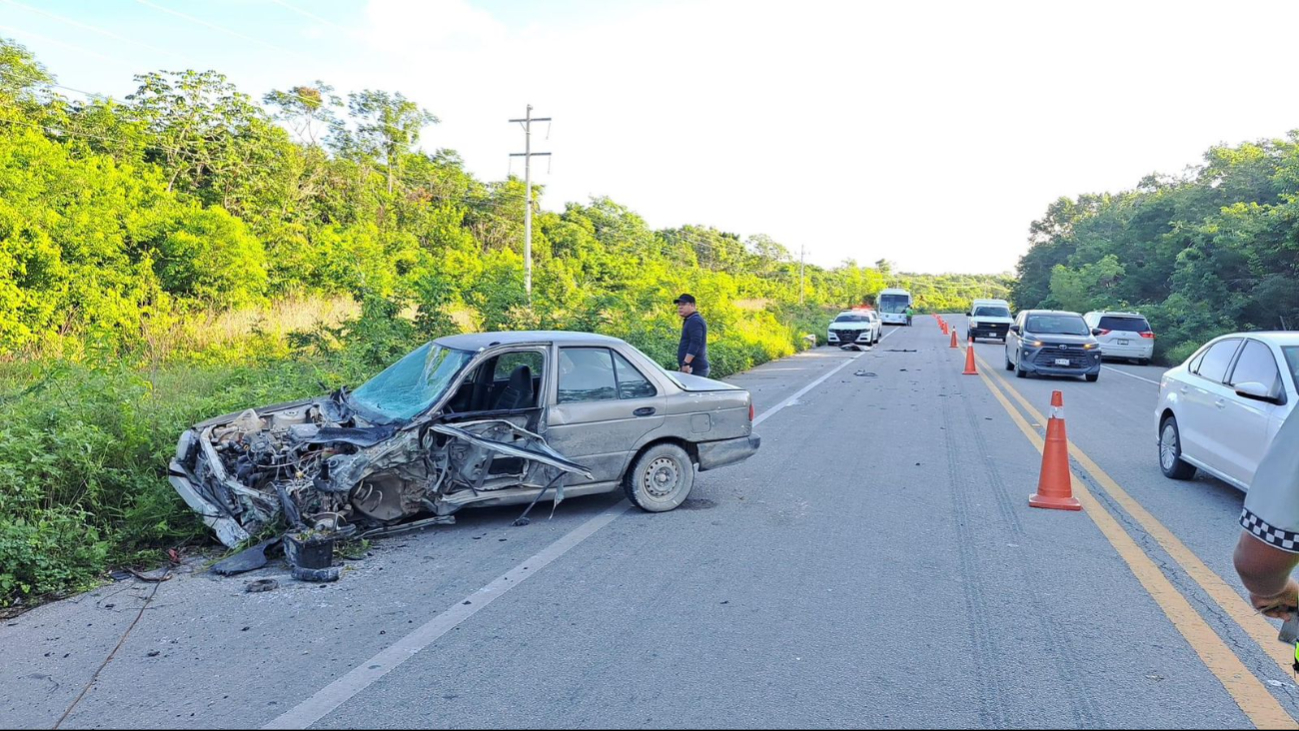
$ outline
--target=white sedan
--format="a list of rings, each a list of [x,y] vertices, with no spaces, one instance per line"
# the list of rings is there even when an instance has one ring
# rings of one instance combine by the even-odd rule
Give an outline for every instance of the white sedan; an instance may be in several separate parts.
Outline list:
[[[1197,468],[1246,491],[1259,464],[1281,426],[1299,400],[1299,332],[1233,333],[1208,342],[1184,363],[1166,372],[1161,380],[1159,404],[1155,416],[1158,430],[1160,463],[1163,473],[1171,479],[1191,479]]]
[[[881,338],[882,322],[875,310],[855,309],[840,313],[829,327],[827,341],[829,345],[835,345],[845,348],[852,346],[868,346],[879,342]]]

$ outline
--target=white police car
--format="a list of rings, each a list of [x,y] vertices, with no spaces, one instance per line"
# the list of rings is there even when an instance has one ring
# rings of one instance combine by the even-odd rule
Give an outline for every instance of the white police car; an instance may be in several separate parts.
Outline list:
[[[882,323],[878,315],[874,310],[862,308],[843,312],[830,324],[828,334],[828,343],[843,348],[858,346],[868,346],[879,342],[881,338]]]

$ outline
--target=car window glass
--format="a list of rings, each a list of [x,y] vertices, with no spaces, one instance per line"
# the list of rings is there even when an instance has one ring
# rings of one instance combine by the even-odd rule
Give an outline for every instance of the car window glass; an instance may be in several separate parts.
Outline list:
[[[1105,316],[1100,318],[1099,324],[1096,326],[1101,329],[1113,331],[1144,333],[1151,332],[1151,328],[1147,321],[1143,318],[1120,316]]]
[[[561,348],[560,353],[558,388],[558,403],[564,403],[609,400],[617,398],[617,385],[611,351],[606,348]]]
[[[1247,340],[1231,376],[1230,385],[1237,386],[1243,383],[1254,382],[1263,384],[1267,388],[1269,393],[1277,393],[1280,375],[1274,356],[1268,346],[1256,340]]]
[[[624,399],[649,398],[657,395],[657,390],[644,375],[621,355],[615,352],[613,353],[619,398]]]
[[[1011,313],[1008,308],[999,306],[978,306],[974,312],[974,316],[979,317],[986,317],[1009,318]]]
[[[1299,386],[1299,346],[1287,346],[1282,348],[1283,353],[1295,384]]]
[[[1240,343],[1239,339],[1230,339],[1214,344],[1204,355],[1196,372],[1202,377],[1217,383],[1223,382],[1232,358]]]
[[[1090,330],[1079,315],[1034,315],[1028,318],[1026,330],[1031,333],[1038,334],[1058,334],[1082,336],[1090,334]]]
[[[840,314],[835,320],[835,322],[865,322],[868,320],[868,316],[864,314],[854,313]]]

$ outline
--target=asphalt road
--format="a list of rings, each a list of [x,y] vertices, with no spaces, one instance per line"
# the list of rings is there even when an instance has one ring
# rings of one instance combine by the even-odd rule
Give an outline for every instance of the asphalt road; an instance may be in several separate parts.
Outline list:
[[[699,475],[691,501],[672,514],[642,514],[616,496],[565,500],[551,519],[511,528],[515,508],[463,511],[456,525],[381,541],[335,585],[293,583],[278,564],[251,575],[222,579],[198,570],[158,585],[127,581],[32,611],[0,627],[3,680],[0,727],[51,728],[86,687],[156,586],[157,596],[62,726],[165,728],[283,727],[307,721],[317,728],[591,727],[1224,728],[1294,724],[1299,697],[1273,628],[1248,612],[1229,562],[1243,495],[1211,478],[1176,484],[1158,472],[1153,420],[1160,369],[1111,363],[1098,382],[1004,378],[1001,344],[979,344],[981,377],[963,376],[964,351],[951,349],[932,319],[923,316],[863,354],[820,348],[730,379],[754,392],[764,443],[758,455],[742,465]],[[1039,434],[1053,389],[1063,391],[1078,492],[1089,496],[1081,513],[1030,509],[1042,459],[1028,432]],[[275,592],[244,594],[246,580],[279,577]]]

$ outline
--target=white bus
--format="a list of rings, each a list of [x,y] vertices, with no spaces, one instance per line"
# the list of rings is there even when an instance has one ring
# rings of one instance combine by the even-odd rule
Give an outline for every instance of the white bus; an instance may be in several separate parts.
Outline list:
[[[899,325],[911,325],[911,317],[909,311],[913,304],[913,298],[907,290],[895,288],[889,288],[881,291],[877,297],[877,310],[884,324]]]

